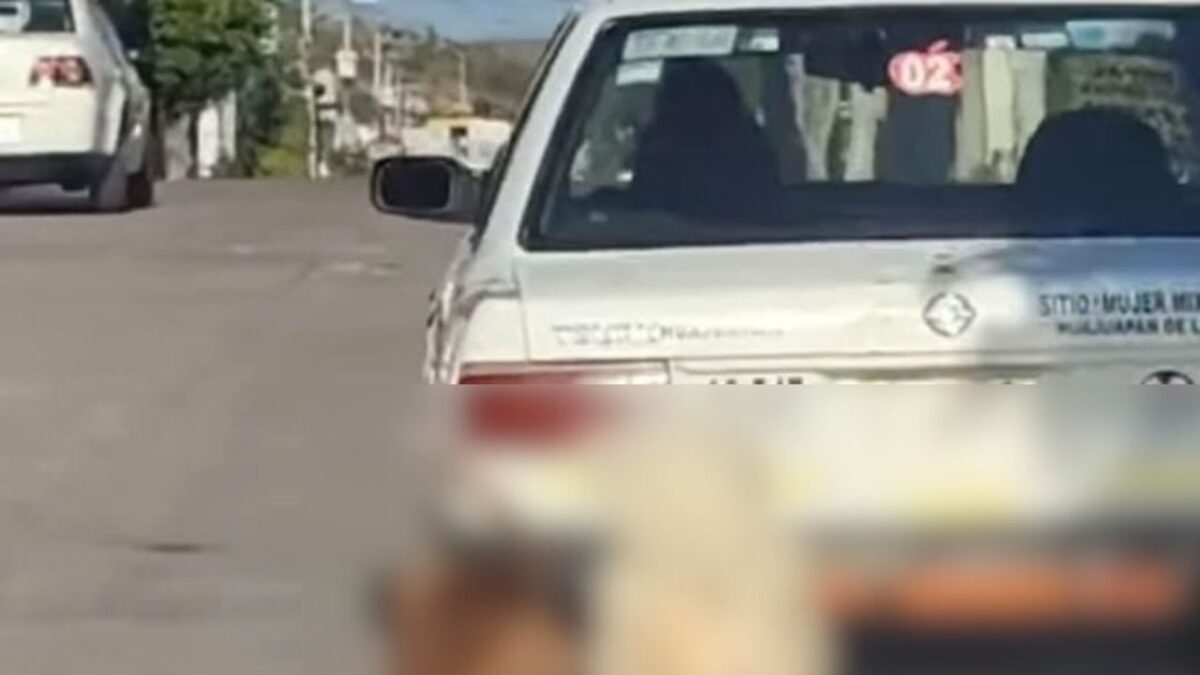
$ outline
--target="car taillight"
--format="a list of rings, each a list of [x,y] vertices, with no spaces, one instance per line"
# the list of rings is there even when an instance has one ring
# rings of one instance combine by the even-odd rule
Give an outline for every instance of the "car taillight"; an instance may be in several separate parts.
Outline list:
[[[558,445],[576,440],[614,420],[611,392],[603,392],[591,387],[574,387],[579,384],[655,384],[668,382],[666,364],[637,364],[570,365],[541,368],[469,366],[464,368],[459,380],[459,384],[476,385],[461,393],[464,431],[469,439],[527,450],[552,449]]]
[[[78,56],[41,57],[35,64],[31,72],[29,81],[31,86],[41,86],[45,85],[74,88],[91,86],[93,82],[92,72],[85,59]]]
[[[607,416],[603,398],[588,390],[568,387],[536,385],[528,387],[479,387],[462,393],[463,430],[468,440],[490,450],[500,449],[523,451],[545,451],[572,442],[599,428]]]

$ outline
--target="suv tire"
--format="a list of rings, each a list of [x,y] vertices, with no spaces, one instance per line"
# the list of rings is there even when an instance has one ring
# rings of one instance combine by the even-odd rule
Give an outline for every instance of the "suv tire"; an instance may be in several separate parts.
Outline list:
[[[129,209],[131,200],[130,177],[125,171],[122,163],[118,158],[114,158],[106,167],[104,171],[95,179],[89,187],[89,202],[94,211],[102,213],[119,213]]]
[[[144,166],[141,170],[129,177],[128,182],[128,200],[130,208],[139,209],[147,208],[153,205],[155,200],[155,183],[148,167]]]

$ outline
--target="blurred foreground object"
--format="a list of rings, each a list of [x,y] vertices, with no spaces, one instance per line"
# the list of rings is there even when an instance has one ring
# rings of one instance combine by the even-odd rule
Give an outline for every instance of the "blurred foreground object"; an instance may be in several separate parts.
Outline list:
[[[998,673],[1022,673],[1039,664],[1049,673],[1092,672],[1087,664],[1107,663],[1119,672],[1189,672],[1196,665],[1197,593],[1200,508],[1200,419],[1162,390],[1072,393],[1016,388],[927,387],[916,390],[694,390],[689,392],[547,386],[475,388],[450,394],[433,422],[457,422],[430,453],[431,530],[443,547],[449,586],[480,555],[532,570],[508,584],[517,597],[536,598],[565,655],[595,672],[663,675],[727,673],[870,673],[894,663],[886,672],[961,673],[1009,653]],[[921,669],[945,661],[944,670]]]
[[[693,416],[667,416],[644,434],[636,434],[612,444],[606,497],[612,509],[608,555],[601,564],[594,599],[597,610],[595,654],[600,675],[721,675],[731,673],[762,675],[831,674],[832,648],[828,626],[819,611],[803,547],[797,548],[771,510],[768,466],[746,439],[731,435],[719,426],[696,425]]]
[[[565,616],[555,607],[553,598],[534,563],[517,559],[469,560],[461,556],[438,564],[426,564],[411,569],[387,585],[380,599],[391,675],[571,675],[577,672],[578,643]]]

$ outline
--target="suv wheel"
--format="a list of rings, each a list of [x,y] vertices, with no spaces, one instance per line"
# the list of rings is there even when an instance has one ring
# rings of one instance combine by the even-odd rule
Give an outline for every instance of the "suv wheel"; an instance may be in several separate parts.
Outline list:
[[[148,167],[143,168],[128,178],[128,195],[130,208],[140,209],[153,206],[155,198],[155,184]]]
[[[145,143],[142,163],[139,171],[129,176],[129,198],[130,206],[135,209],[141,209],[151,207],[155,202],[156,178],[158,174],[153,158],[154,149],[158,147],[157,141],[154,136],[149,136]]]
[[[89,187],[89,200],[92,207],[95,211],[103,213],[115,213],[122,212],[130,208],[130,176],[126,174],[122,162],[115,158],[108,164],[103,173],[98,176]]]

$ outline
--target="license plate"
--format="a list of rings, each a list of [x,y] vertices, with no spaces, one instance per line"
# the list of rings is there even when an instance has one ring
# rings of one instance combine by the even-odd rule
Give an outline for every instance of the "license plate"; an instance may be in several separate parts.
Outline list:
[[[15,144],[21,142],[22,138],[22,119],[17,116],[0,116],[0,145]]]

